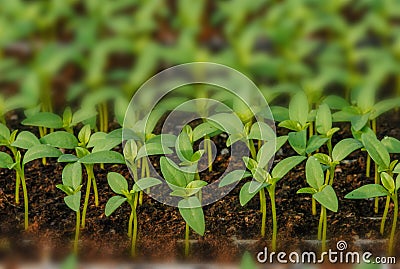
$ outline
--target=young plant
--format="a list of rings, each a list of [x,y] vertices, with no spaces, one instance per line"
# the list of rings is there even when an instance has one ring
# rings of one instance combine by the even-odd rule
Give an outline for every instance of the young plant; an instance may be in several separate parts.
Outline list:
[[[22,132],[16,137],[18,131],[14,131],[11,135],[3,128],[1,137],[5,136],[9,138],[8,142],[8,146],[13,154],[13,157],[4,152],[0,152],[0,168],[4,168],[13,169],[16,173],[16,202],[19,203],[19,194],[20,184],[22,185],[24,204],[24,227],[27,231],[29,224],[29,204],[28,193],[25,174],[25,166],[29,163],[35,160],[49,157],[56,158],[62,155],[61,151],[50,146],[42,144],[38,138],[33,134],[26,131]],[[27,150],[24,156],[17,148]]]
[[[39,127],[40,135],[43,138],[47,133],[43,130],[50,129],[63,129],[69,133],[73,134],[74,129],[79,123],[84,122],[95,116],[98,113],[91,108],[87,107],[79,110],[74,113],[73,114],[71,108],[67,107],[64,112],[62,117],[54,113],[50,112],[38,112],[33,114],[29,116],[24,120],[22,122],[23,125]]]
[[[312,120],[315,116],[313,116],[309,109],[309,103],[307,97],[303,91],[301,91],[294,95],[290,102],[288,111],[289,119],[280,122],[278,126],[291,130],[288,140],[292,148],[300,155],[305,156],[312,153],[318,149],[328,141],[328,138],[316,135],[314,135],[313,120]],[[307,135],[307,130],[309,130],[309,135]]]
[[[64,199],[65,204],[72,210],[76,213],[75,237],[73,247],[75,256],[78,254],[79,242],[80,227],[81,215],[80,207],[81,203],[82,173],[82,167],[80,163],[72,163],[65,166],[62,175],[62,184],[57,185],[56,187],[61,190],[67,195]]]
[[[268,192],[272,207],[273,226],[272,245],[273,251],[276,251],[278,226],[277,222],[275,192],[277,183],[291,170],[306,158],[302,156],[298,156],[290,157],[281,161],[273,168],[271,173],[269,173],[270,163],[276,152],[284,145],[287,140],[287,137],[278,137],[276,143],[273,141],[268,142],[263,145],[257,155],[256,160],[245,156],[243,159],[250,173],[243,170],[237,170],[230,173],[221,180],[219,187],[223,187],[237,182],[244,178],[253,177],[254,181],[245,183],[240,192],[240,202],[243,207],[258,193],[260,194],[260,200],[262,215],[261,236],[265,238],[266,227],[267,209],[265,191]]]
[[[321,205],[321,215],[319,223],[318,232],[318,239],[322,241],[322,252],[326,252],[327,225],[327,210],[338,212],[338,199],[336,194],[332,186],[325,181],[324,174],[322,167],[320,163],[315,157],[311,156],[308,160],[306,164],[306,176],[307,182],[310,187],[300,189],[297,193],[300,194],[311,194],[313,198]]]
[[[347,199],[367,199],[379,197],[386,197],[394,203],[394,214],[392,227],[390,236],[389,240],[389,244],[388,251],[389,255],[394,255],[395,238],[395,234],[397,226],[399,209],[398,192],[400,188],[400,178],[399,174],[396,179],[396,180],[389,174],[385,172],[381,172],[381,179],[382,185],[378,184],[371,184],[363,186],[358,189],[353,191],[344,197]],[[400,172],[400,169],[397,171]]]
[[[128,183],[126,179],[121,175],[117,173],[112,172],[108,174],[108,183],[111,188],[117,195],[110,198],[106,205],[105,211],[106,217],[110,216],[113,212],[126,202],[130,205],[131,211],[128,228],[128,235],[131,240],[131,254],[133,257],[136,256],[136,248],[138,225],[137,209],[138,203],[139,193],[142,191],[158,185],[162,183],[159,179],[151,178],[143,178],[137,181],[133,186],[131,190],[129,190]]]
[[[98,206],[99,204],[98,191],[96,179],[94,172],[94,166],[97,164],[125,164],[124,157],[120,153],[110,150],[106,150],[96,151],[94,147],[91,151],[87,148],[91,138],[91,130],[89,125],[85,125],[81,130],[78,136],[78,145],[75,149],[75,155],[71,154],[64,154],[58,158],[58,162],[63,163],[79,163],[84,165],[87,174],[87,178],[86,191],[84,205],[82,213],[82,219],[81,224],[82,228],[85,228],[86,220],[86,216],[92,185],[93,186],[95,205]]]
[[[205,224],[204,215],[201,202],[197,195],[201,192],[202,188],[207,185],[207,182],[200,180],[196,180],[195,177],[196,170],[191,165],[189,169],[185,169],[178,166],[171,160],[166,157],[161,157],[160,163],[163,176],[172,191],[170,195],[181,199],[178,204],[179,211],[185,222],[185,255],[189,256],[189,244],[190,228],[200,235],[203,236],[205,232]]]

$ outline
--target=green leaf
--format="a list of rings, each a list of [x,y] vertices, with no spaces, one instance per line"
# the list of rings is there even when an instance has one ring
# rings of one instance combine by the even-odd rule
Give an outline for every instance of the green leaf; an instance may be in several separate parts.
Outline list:
[[[245,206],[263,187],[266,187],[262,184],[258,184],[256,189],[254,186],[255,185],[251,183],[253,182],[248,182],[244,184],[240,191],[240,196],[239,194],[240,202],[241,206]]]
[[[81,194],[81,192],[80,191],[72,195],[68,196],[65,197],[64,200],[67,206],[74,211],[77,212],[80,210]]]
[[[383,169],[387,169],[389,167],[390,163],[390,156],[388,152],[381,142],[377,139],[375,135],[368,133],[363,133],[362,136],[362,140],[365,148],[368,152],[370,156],[378,166]]]
[[[300,91],[292,97],[292,98],[289,105],[289,116],[291,120],[299,122],[303,127],[306,125],[308,120],[309,106],[306,94],[302,91]]]
[[[110,198],[107,203],[105,209],[105,215],[108,217],[125,202],[127,201],[127,198],[126,198],[119,196],[115,196],[111,198]]]
[[[281,161],[276,165],[272,171],[272,177],[276,179],[280,179],[282,178],[291,170],[296,166],[306,159],[306,157],[302,156],[292,156],[294,157],[289,157]]]
[[[297,132],[302,131],[303,129],[303,127],[299,122],[291,120],[287,120],[280,122],[278,126],[284,128]]]
[[[57,158],[61,156],[62,152],[59,150],[50,146],[46,145],[38,145],[31,148],[26,152],[24,157],[23,164],[24,165],[34,160],[44,158]]]
[[[160,164],[162,173],[165,179],[168,183],[174,185],[171,187],[179,187],[183,188],[187,186],[186,178],[183,172],[179,170],[176,166],[172,165],[172,161],[170,159],[169,161],[167,157],[162,157],[160,160]]]
[[[108,181],[108,183],[111,188],[115,193],[123,195],[125,193],[123,192],[128,192],[128,183],[127,181],[121,174],[113,172],[109,172],[107,177]]]
[[[158,185],[162,184],[162,181],[156,178],[146,177],[148,178],[143,178],[137,181],[132,189],[136,192],[137,192],[151,188]]]
[[[374,105],[373,111],[370,117],[371,120],[377,118],[383,114],[397,107],[400,107],[400,99],[399,97],[397,98],[390,99],[384,100],[379,102]]]
[[[318,135],[313,135],[308,142],[306,150],[307,155],[308,154],[310,154],[322,147],[329,139]]]
[[[324,175],[322,167],[320,163],[315,157],[311,156],[307,161],[306,166],[306,173],[307,183],[313,188],[319,191],[324,184]]]
[[[325,98],[323,102],[324,103],[328,105],[330,109],[336,110],[340,110],[344,108],[345,107],[350,106],[350,105],[347,100],[339,96],[335,95],[330,95]]]
[[[219,187],[224,187],[238,182],[242,179],[253,176],[248,172],[247,172],[244,170],[234,170],[226,175],[220,180]]]
[[[353,191],[345,196],[346,199],[368,199],[372,198],[385,196],[389,195],[389,193],[382,185],[376,184],[370,184],[361,187]]]
[[[326,154],[320,153],[318,153],[313,155],[320,163],[325,165],[330,166],[332,161],[330,157]]]
[[[257,168],[259,166],[257,162],[251,158],[250,158],[246,156],[242,158],[244,159],[243,160],[247,168],[250,170]]]
[[[123,156],[119,153],[114,151],[103,151],[101,152],[96,152],[85,156],[79,160],[80,163],[87,164],[125,164],[125,160]]]
[[[280,122],[287,120],[289,120],[289,112],[288,108],[283,107],[279,106],[272,106],[271,109],[272,114],[275,121]]]
[[[395,184],[393,177],[388,174],[389,173],[383,172],[381,174],[381,180],[383,185],[390,193],[394,193],[396,187]]]
[[[400,142],[398,139],[391,137],[386,137],[380,142],[383,144],[390,154],[400,154]]]
[[[208,122],[214,127],[220,130],[229,134],[229,135],[242,133],[244,127],[243,124],[239,118],[235,114],[227,113],[219,113],[221,114],[216,114],[208,118]]]
[[[289,137],[288,139],[289,143],[294,150],[300,155],[304,155],[306,154],[307,140],[307,134],[306,130],[302,130],[304,131],[297,132],[293,132],[289,133]]]
[[[338,162],[342,161],[343,160],[349,155],[353,152],[363,147],[362,143],[355,139],[349,138],[343,140],[336,144],[334,148],[332,153],[333,161]]]
[[[193,153],[193,146],[192,146],[190,138],[186,132],[181,132],[179,135],[177,140],[176,141],[176,146],[175,144],[176,151],[178,156],[181,161],[190,161],[192,157]]]
[[[61,163],[68,163],[75,162],[79,160],[79,158],[74,155],[70,154],[64,154],[59,157],[57,161]]]
[[[189,197],[191,198],[181,200],[178,204],[178,207],[181,215],[187,224],[197,233],[202,236],[204,235],[205,231],[205,223],[203,210],[201,206],[201,204],[197,197]]]
[[[77,163],[73,163],[67,164],[63,171],[62,175],[62,179],[63,183],[65,186],[69,186],[76,190],[79,188],[82,183],[82,168],[81,164],[76,162]]]
[[[197,141],[202,138],[206,136],[212,137],[215,134],[219,132],[219,130],[213,126],[213,125],[208,122],[205,122],[201,124],[194,128],[193,133],[193,142]]]
[[[313,188],[307,187],[309,188],[303,188],[297,191],[297,194],[309,194],[313,195],[318,192]]]
[[[124,156],[127,161],[131,164],[134,164],[138,151],[138,148],[136,143],[133,139],[126,141],[124,148]]]
[[[172,150],[165,146],[161,144],[155,143],[147,143],[139,149],[136,159],[140,159],[147,156],[159,155],[163,155],[172,154],[173,152]]]
[[[11,146],[24,149],[28,149],[41,144],[41,143],[37,137],[32,133],[27,131],[23,131],[18,135],[16,140],[11,144]]]
[[[0,152],[0,168],[3,168],[12,169],[14,162],[11,156],[4,152]]]
[[[45,136],[45,137],[41,138],[40,141],[42,144],[46,144],[54,147],[66,149],[73,149],[78,146],[78,141],[76,137],[72,134],[67,132],[61,131],[57,131],[59,132],[54,132]]]
[[[39,112],[34,115],[30,117],[29,117],[23,121],[22,122],[23,125],[34,126],[41,127],[58,129],[63,128],[63,121],[61,117],[53,113],[47,112]]]
[[[85,125],[80,131],[78,135],[78,139],[81,144],[86,145],[89,143],[91,135],[92,135],[91,128],[91,126],[89,125]]]
[[[5,124],[0,123],[0,140],[4,139],[8,141],[10,139],[10,135],[11,135],[10,131],[7,126],[3,125]]]
[[[396,190],[397,192],[400,188],[400,175],[397,175],[396,180]]]
[[[74,193],[74,189],[72,187],[61,184],[55,185],[57,186],[55,187],[59,189],[68,195],[73,195]]]
[[[73,114],[72,120],[69,126],[69,127],[73,127],[79,124],[80,123],[90,119],[96,116],[97,114],[97,113],[93,108],[89,107],[90,108],[81,109],[77,111]]]
[[[332,127],[332,116],[331,111],[328,105],[327,104],[323,104],[321,105],[320,105],[317,111],[316,118],[316,129],[318,133],[326,135]]]
[[[326,208],[331,211],[336,212],[338,211],[338,199],[336,194],[332,186],[328,185],[323,189],[323,190],[313,195],[313,198]]]
[[[369,121],[370,115],[370,113],[368,113],[366,114],[353,116],[351,119],[351,123],[353,128],[357,131],[359,131],[365,127]]]
[[[252,125],[250,132],[248,136],[248,139],[260,140],[264,141],[268,141],[275,140],[276,136],[276,134],[274,130],[267,124],[263,122],[257,122]]]

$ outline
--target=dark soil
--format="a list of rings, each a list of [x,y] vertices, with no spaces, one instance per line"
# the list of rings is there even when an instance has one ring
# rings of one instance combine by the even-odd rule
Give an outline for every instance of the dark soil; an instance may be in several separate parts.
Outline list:
[[[30,213],[30,230],[23,232],[23,204],[15,205],[14,196],[14,173],[5,169],[0,170],[0,261],[4,259],[27,260],[40,260],[48,258],[60,260],[69,253],[74,232],[75,214],[63,203],[63,193],[54,186],[61,182],[62,166],[52,159],[45,165],[38,161],[27,167]],[[244,248],[255,251],[262,251],[269,243],[272,222],[269,216],[267,226],[268,232],[266,240],[260,238],[261,217],[258,196],[245,207],[240,206],[238,196],[241,184],[221,200],[204,208],[206,219],[206,233],[204,237],[200,237],[193,233],[190,238],[199,240],[192,248],[191,261],[202,261],[229,262],[237,260]],[[328,228],[331,245],[335,247],[337,240],[346,240],[352,249],[356,249],[353,243],[357,238],[375,240],[387,238],[379,234],[380,220],[372,217],[381,217],[385,201],[381,200],[381,211],[377,216],[373,212],[373,201],[344,201],[344,195],[366,183],[372,183],[373,179],[365,177],[365,153],[356,152],[337,168],[334,187],[339,197],[340,203],[339,213],[329,213]],[[81,231],[81,258],[85,261],[114,260],[130,260],[129,255],[130,242],[126,234],[129,215],[129,207],[120,208],[108,219],[103,212],[107,200],[114,195],[108,186],[106,177],[108,172],[115,171],[130,177],[128,170],[123,165],[106,166],[104,170],[97,166],[96,173],[100,198],[100,207],[96,208],[91,197],[87,218],[87,227]],[[146,196],[142,205],[138,208],[139,224],[139,259],[155,261],[169,261],[183,258],[181,241],[184,237],[184,222],[176,208],[164,205]],[[303,163],[279,183],[277,190],[277,202],[279,222],[279,245],[281,250],[293,250],[306,248],[305,240],[316,240],[318,216],[311,216],[311,197],[296,195],[297,190],[306,186]],[[214,166],[214,172],[201,174],[203,178],[210,183],[225,170],[229,155],[220,155],[225,146],[225,136],[214,137],[219,153]],[[386,135],[400,138],[400,117],[395,113],[390,116],[386,115],[379,120],[379,136]],[[341,125],[342,131],[335,137],[340,139],[351,136],[348,125]],[[277,155],[277,160],[294,154],[288,145]],[[385,251],[386,245],[366,249],[378,255]],[[236,240],[258,240],[258,243],[247,246],[237,244]],[[387,219],[388,231],[391,219]],[[391,207],[390,217],[394,213]],[[400,255],[400,245],[397,249]],[[10,126],[15,126],[13,121]]]

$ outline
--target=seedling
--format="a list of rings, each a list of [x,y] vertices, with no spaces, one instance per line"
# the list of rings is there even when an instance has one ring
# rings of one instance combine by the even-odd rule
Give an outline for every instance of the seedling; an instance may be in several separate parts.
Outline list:
[[[400,176],[398,175],[395,182],[393,177],[389,174],[385,172],[381,172],[381,179],[382,185],[378,184],[371,184],[363,186],[345,196],[346,199],[367,199],[379,197],[386,197],[394,202],[394,214],[392,227],[390,236],[389,241],[389,255],[394,255],[395,238],[395,234],[397,226],[398,218],[399,207],[398,198],[398,191],[400,188]]]
[[[139,193],[144,190],[158,185],[162,183],[159,179],[151,178],[143,178],[139,180],[135,183],[129,192],[128,182],[122,175],[113,172],[108,174],[108,183],[111,188],[117,195],[109,199],[106,205],[105,212],[106,216],[109,216],[124,203],[127,201],[131,208],[131,212],[129,220],[128,231],[128,235],[132,242],[131,251],[132,257],[136,256],[136,248],[138,225],[137,209],[138,203]]]
[[[172,191],[170,195],[172,196],[181,198],[178,204],[179,211],[186,223],[185,234],[185,255],[189,256],[189,244],[190,228],[200,235],[203,236],[205,232],[205,224],[204,215],[201,202],[196,195],[201,191],[203,187],[207,185],[207,182],[200,180],[195,180],[195,171],[192,166],[188,169],[184,169],[179,167],[166,157],[161,157],[160,163],[162,174]]]
[[[82,213],[82,219],[81,224],[82,228],[85,228],[86,220],[86,216],[92,185],[93,186],[95,205],[98,206],[99,204],[98,191],[96,179],[94,172],[94,165],[99,164],[125,164],[124,157],[119,153],[114,151],[108,150],[96,151],[94,147],[90,152],[87,147],[90,141],[91,137],[91,130],[89,125],[85,125],[81,130],[78,136],[78,147],[75,148],[75,155],[71,154],[65,154],[59,157],[58,162],[63,163],[75,163],[77,162],[84,165],[87,174],[87,178],[86,191],[84,205]]]
[[[57,158],[62,154],[59,150],[47,145],[42,144],[34,134],[26,131],[22,132],[16,137],[18,131],[14,131],[11,135],[4,126],[0,128],[2,137],[8,139],[3,141],[10,149],[13,154],[13,157],[4,152],[0,152],[0,168],[6,168],[15,170],[16,174],[16,203],[19,204],[19,192],[20,184],[22,185],[24,202],[24,225],[26,231],[29,225],[29,203],[27,185],[26,186],[25,168],[26,164],[38,159],[49,157]],[[19,148],[27,150],[24,157],[18,149]]]
[[[315,118],[315,114],[313,116],[309,109],[309,103],[307,97],[303,91],[301,91],[294,95],[290,102],[288,112],[290,118],[279,123],[279,127],[282,127],[291,130],[288,140],[290,145],[298,154],[304,156],[312,153],[318,149],[328,141],[328,138],[319,136],[314,134],[313,122],[313,118]],[[309,140],[307,134],[307,130],[309,130]],[[326,122],[323,127],[328,127]]]
[[[287,140],[287,137],[279,137],[277,140],[277,145],[275,145],[275,141],[268,142],[263,145],[257,155],[256,160],[245,156],[243,159],[250,173],[239,170],[234,171],[225,176],[220,182],[219,187],[223,187],[237,182],[244,178],[253,177],[255,181],[245,183],[240,192],[240,202],[243,207],[258,193],[260,194],[260,200],[262,215],[261,236],[265,238],[266,227],[267,207],[266,203],[265,190],[267,190],[271,201],[273,222],[272,248],[275,252],[277,244],[277,234],[278,230],[276,210],[275,192],[277,183],[291,170],[306,158],[302,156],[298,156],[290,157],[279,162],[269,174],[270,163],[275,153],[284,145]]]
[[[48,112],[38,112],[31,115],[26,118],[22,123],[23,125],[40,127],[39,128],[41,138],[47,134],[42,130],[49,129],[63,129],[68,132],[73,134],[73,128],[79,124],[79,123],[84,122],[97,115],[97,113],[93,109],[89,107],[79,110],[73,113],[69,107],[65,109],[62,117],[54,113]]]
[[[317,159],[313,156],[308,159],[306,166],[306,176],[307,182],[311,187],[301,189],[296,193],[301,194],[311,194],[316,201],[321,204],[321,215],[319,223],[318,234],[318,239],[322,241],[322,252],[326,252],[327,225],[327,210],[338,212],[338,199],[336,193],[331,185],[326,183],[324,177],[324,173],[321,165]]]
[[[74,245],[73,249],[76,256],[78,254],[79,242],[80,225],[81,217],[80,204],[81,206],[82,171],[82,167],[80,163],[70,163],[72,164],[67,164],[63,171],[62,180],[63,184],[57,185],[57,188],[63,191],[67,195],[64,199],[65,204],[72,210],[76,213],[76,221],[75,232]]]

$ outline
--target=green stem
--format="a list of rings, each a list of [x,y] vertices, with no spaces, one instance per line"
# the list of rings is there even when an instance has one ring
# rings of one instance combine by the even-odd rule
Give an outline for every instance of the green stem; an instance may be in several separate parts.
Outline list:
[[[100,105],[98,105],[99,123],[99,129],[102,133],[104,129],[103,124],[104,121],[103,118],[102,106]]]
[[[309,136],[310,140],[311,138],[314,134],[314,129],[313,122],[310,122],[309,129]]]
[[[128,237],[132,238],[130,237],[132,237],[133,218],[134,218],[133,214],[133,210],[130,215],[128,226]]]
[[[313,197],[312,200],[312,215],[315,216],[317,215],[317,204],[315,199]]]
[[[209,172],[212,172],[213,170],[213,156],[212,151],[211,140],[207,137],[206,136],[205,142],[207,143],[205,148],[206,148],[207,151],[208,161]]]
[[[375,166],[375,184],[380,184],[380,181],[378,173],[378,167],[376,163]],[[375,203],[374,210],[377,215],[379,212],[379,199],[377,196],[375,199]]]
[[[254,144],[253,140],[250,140],[249,143],[249,147],[252,158],[255,159],[257,158],[257,154]]]
[[[88,164],[87,169],[88,176],[90,176],[92,180],[93,188],[94,192],[95,202],[96,207],[100,206],[99,205],[99,198],[97,184],[96,179],[94,173],[94,167],[93,165],[89,165]]]
[[[319,221],[318,232],[318,240],[322,240],[322,233],[323,227],[324,215],[324,211],[321,207],[321,212]]]
[[[16,169],[15,173],[16,171],[16,182],[15,197],[15,201],[18,206],[20,203],[19,194],[21,181],[20,179],[20,175],[18,171]]]
[[[383,235],[385,230],[385,226],[389,210],[390,204],[391,199],[389,195],[388,194],[386,201],[385,209],[384,212],[381,223],[380,229],[380,233]]]
[[[107,102],[105,102],[102,107],[103,113],[103,122],[104,132],[108,133],[108,120],[109,122],[108,115],[108,107]]]
[[[271,202],[272,215],[273,221],[273,226],[272,245],[272,251],[274,251],[274,253],[277,249],[277,235],[278,231],[277,214],[276,210],[275,191],[275,185],[272,185],[268,190]]]
[[[260,191],[260,200],[261,206],[262,218],[261,235],[263,237],[265,237],[266,231],[266,201],[265,190],[263,187]]]
[[[74,248],[74,254],[76,255],[78,254],[79,242],[80,226],[80,221],[81,217],[80,215],[80,211],[79,209],[76,213],[76,224],[75,231]]]
[[[334,182],[335,174],[335,168],[336,167],[332,166],[331,165],[329,174],[330,176],[330,183],[328,183],[332,186]]]
[[[368,152],[367,153],[367,157],[366,172],[366,177],[368,178],[370,177],[371,163],[371,158]]]
[[[398,200],[397,191],[396,191],[393,197],[394,203],[394,212],[392,228],[390,237],[389,242],[389,255],[392,256],[394,255],[395,235],[395,234],[397,226],[399,210],[399,205]]]
[[[327,231],[327,215],[326,208],[324,207],[322,207],[322,209],[324,213],[324,219],[322,235],[322,252],[326,252],[326,247]]]
[[[189,252],[190,242],[189,243],[190,229],[188,223],[186,223],[185,234],[185,257],[188,257],[189,256]]]
[[[85,228],[86,215],[89,201],[90,194],[91,190],[92,182],[91,183],[92,179],[89,175],[88,178],[86,191],[85,198],[85,200],[82,215],[82,220],[81,227],[84,228]]]
[[[24,169],[23,165],[21,170],[22,170],[20,175],[21,177],[21,181],[23,190],[24,202],[24,226],[25,230],[28,230],[29,222],[29,218],[28,214],[29,210],[28,199],[28,194],[27,190],[26,181],[23,169]]]
[[[135,257],[136,255],[136,244],[137,240],[138,224],[137,211],[138,198],[136,193],[134,196],[134,205],[132,209],[133,221],[132,241],[131,251],[132,257]]]

